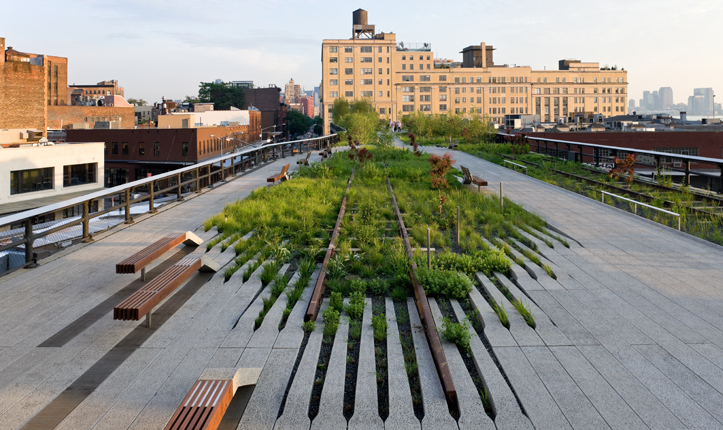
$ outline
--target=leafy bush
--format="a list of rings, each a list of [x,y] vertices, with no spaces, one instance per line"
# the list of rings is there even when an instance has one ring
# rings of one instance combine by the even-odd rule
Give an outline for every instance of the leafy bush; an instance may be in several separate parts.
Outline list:
[[[470,345],[470,340],[471,336],[469,331],[470,325],[468,319],[461,323],[455,323],[447,318],[443,319],[442,331],[443,337],[449,341],[454,343],[459,347],[465,351],[469,351]]]
[[[346,312],[352,320],[357,320],[361,318],[363,314],[365,305],[365,299],[363,294],[359,292],[355,292],[351,294],[349,305],[345,308]]]
[[[307,321],[303,323],[302,322],[302,327],[305,332],[313,332],[316,328],[316,322],[314,321]]]
[[[420,267],[417,272],[417,276],[420,283],[424,288],[428,296],[433,296],[462,299],[466,297],[473,287],[472,281],[462,272],[447,270],[428,269],[424,267]]]
[[[287,300],[287,308],[289,309],[293,309],[293,308],[296,303],[301,298],[303,291],[303,289],[295,289],[290,291],[286,292]]]
[[[360,320],[350,320],[349,323],[349,337],[356,340],[360,339],[362,330],[362,325]]]
[[[379,278],[374,278],[367,282],[367,287],[370,292],[374,295],[379,295],[383,296],[387,294],[389,290],[389,285],[387,281],[383,279]]]
[[[349,288],[352,294],[356,292],[363,294],[365,294],[367,289],[367,284],[364,280],[360,279],[352,279],[349,284]]]
[[[342,296],[347,296],[349,292],[349,283],[343,279],[331,279],[327,281],[327,287],[330,291],[334,293],[338,293]]]
[[[271,294],[276,297],[280,296],[286,287],[288,282],[288,278],[284,275],[279,274],[274,277],[273,281],[273,285],[271,287]]]
[[[330,259],[328,263],[326,272],[328,277],[331,279],[339,279],[348,274],[345,265],[344,259],[341,255],[337,254],[334,258]]]
[[[330,296],[330,302],[329,307],[334,309],[340,313],[343,309],[344,305],[343,300],[341,293],[336,292],[332,292]]]
[[[340,316],[339,312],[329,306],[323,313],[324,323],[325,321],[324,332],[324,336],[331,336],[335,335],[338,328],[338,325],[340,320]]]
[[[374,334],[374,339],[377,341],[381,341],[387,338],[387,332],[388,324],[386,319],[384,315],[374,315],[372,318],[372,326]]]
[[[463,272],[472,278],[477,272],[482,272],[489,275],[496,271],[504,274],[508,274],[512,263],[510,259],[506,257],[504,250],[494,249],[488,250],[480,250],[476,251],[471,254],[458,254],[449,252],[436,255],[432,260],[432,267],[435,269]],[[418,266],[423,266],[427,263],[421,260],[421,256],[417,261]]]
[[[392,299],[396,302],[401,302],[406,301],[406,300],[408,296],[408,288],[404,286],[398,286],[393,288],[391,295]]]

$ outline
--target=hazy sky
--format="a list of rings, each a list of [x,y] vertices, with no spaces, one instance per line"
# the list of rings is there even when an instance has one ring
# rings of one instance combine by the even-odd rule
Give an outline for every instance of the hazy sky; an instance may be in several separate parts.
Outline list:
[[[125,89],[125,96],[157,101],[163,96],[174,99],[197,94],[198,82],[215,80],[253,80],[257,86],[282,85],[292,78],[308,90],[320,84],[320,51],[322,38],[350,38],[353,10],[361,7],[369,12],[369,24],[375,24],[377,31],[396,32],[398,42],[431,44],[436,57],[461,59],[461,48],[482,42],[495,46],[495,64],[529,65],[536,69],[555,69],[560,58],[575,58],[628,69],[629,93],[637,101],[645,90],[656,90],[663,85],[673,87],[675,103],[686,102],[695,87],[713,87],[718,94],[723,94],[723,27],[719,26],[723,10],[722,0],[674,1],[609,0],[604,2],[559,1],[555,2],[529,1],[376,1],[348,2],[255,0],[228,1],[224,0],[167,1],[153,0],[0,0],[0,37],[5,37],[7,45],[21,51],[61,56],[69,58],[69,83],[86,84],[117,78]]]

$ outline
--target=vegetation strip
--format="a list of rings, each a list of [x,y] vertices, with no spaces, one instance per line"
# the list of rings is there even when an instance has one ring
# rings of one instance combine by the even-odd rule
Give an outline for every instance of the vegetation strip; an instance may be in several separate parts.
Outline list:
[[[354,171],[352,170],[342,202],[341,206],[328,248],[324,258],[320,274],[316,283],[304,317],[304,321],[315,321],[325,288],[325,280],[326,270],[330,259],[333,258],[335,242],[340,233],[339,229],[346,209],[347,199],[347,195],[354,178]]]
[[[438,375],[439,375],[443,390],[448,402],[453,409],[457,408],[457,395],[448,365],[431,312],[424,289],[417,280],[415,272],[417,266],[413,258],[413,252],[406,229],[391,183],[387,177],[388,189],[390,193],[400,230],[410,258],[412,262],[410,266],[410,275],[415,296],[415,300],[426,335]]]

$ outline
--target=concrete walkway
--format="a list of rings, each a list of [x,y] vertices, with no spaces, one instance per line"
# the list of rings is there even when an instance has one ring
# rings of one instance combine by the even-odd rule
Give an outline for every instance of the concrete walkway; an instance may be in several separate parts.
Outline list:
[[[467,303],[451,301],[458,318],[463,317],[461,305],[473,308],[469,316],[483,319],[484,329],[472,332],[472,356],[498,415],[491,421],[497,429],[519,428],[628,429],[723,429],[723,263],[722,248],[460,152],[426,147],[428,152],[452,153],[457,162],[489,181],[491,191],[504,182],[505,196],[536,213],[569,236],[570,249],[550,237],[554,250],[538,240],[540,250],[559,276],[556,281],[536,269],[537,280],[516,265],[517,283],[500,275],[498,279],[517,298],[530,303],[539,325],[533,329],[525,324],[508,301],[511,329],[503,326],[481,292],[474,290]],[[257,273],[244,285],[239,274],[225,283],[221,272],[195,288],[186,300],[75,407],[51,427],[61,429],[162,429],[202,371],[208,367],[265,367],[238,428],[295,428],[324,427],[321,417],[332,414],[343,428],[342,412],[323,407],[314,421],[308,420],[307,410],[321,344],[321,322],[301,355],[301,311],[308,298],[309,286],[280,332],[276,325],[286,297],[280,299],[256,334],[251,326],[263,296]],[[209,241],[217,232],[200,230],[202,222],[265,183],[267,175],[287,163],[296,171],[295,157],[287,157],[183,202],[167,205],[154,215],[141,216],[132,224],[98,235],[92,244],[73,247],[42,263],[40,267],[0,278],[0,429],[33,428],[31,418],[48,414],[48,404],[67,395],[67,390],[143,322],[113,321],[111,310],[84,325],[77,322],[135,280],[132,275],[116,275],[113,264],[171,231],[193,230]],[[388,329],[388,372],[390,403],[386,427],[418,428],[439,425],[464,428],[471,419],[490,424],[490,420],[468,405],[479,404],[458,354],[449,363],[467,397],[458,423],[449,414],[419,332],[413,334],[420,374],[425,415],[421,422],[413,413],[397,326],[392,320]],[[372,395],[360,398],[353,426],[361,426],[362,411],[377,424]],[[346,351],[345,339],[339,336],[333,373],[342,375]],[[63,341],[52,347],[38,346],[71,324],[78,333],[63,332]],[[219,244],[210,253],[221,265],[233,258],[233,252],[220,252]],[[373,381],[374,366],[363,362],[359,381]],[[321,403],[341,405],[338,388],[333,399],[322,393]],[[171,253],[153,266],[157,267],[178,258]],[[413,331],[420,324],[410,306]],[[327,374],[329,387],[343,382]],[[393,317],[392,303],[387,299],[387,315]],[[504,301],[495,289],[488,294]],[[369,343],[368,326],[362,334]],[[285,412],[276,419],[282,404]]]

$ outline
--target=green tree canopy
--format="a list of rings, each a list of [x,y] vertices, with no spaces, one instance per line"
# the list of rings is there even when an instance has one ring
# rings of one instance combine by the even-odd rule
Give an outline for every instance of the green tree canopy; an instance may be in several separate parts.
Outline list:
[[[343,97],[338,97],[340,98],[335,99],[332,107],[331,113],[332,121],[338,121],[342,119],[342,118],[350,113],[350,105],[348,100]]]
[[[140,99],[130,98],[126,101],[130,104],[133,104],[137,106],[146,106],[147,104],[147,102],[143,99],[142,98]]]
[[[211,82],[200,82],[198,98],[201,102],[210,103],[214,103],[214,110],[229,110],[232,106],[240,109],[243,108],[245,101],[245,95],[243,89],[226,83],[219,84]]]
[[[298,135],[308,132],[313,122],[313,120],[307,116],[300,112],[295,110],[288,110],[286,117],[287,120],[288,130],[292,135]]]

